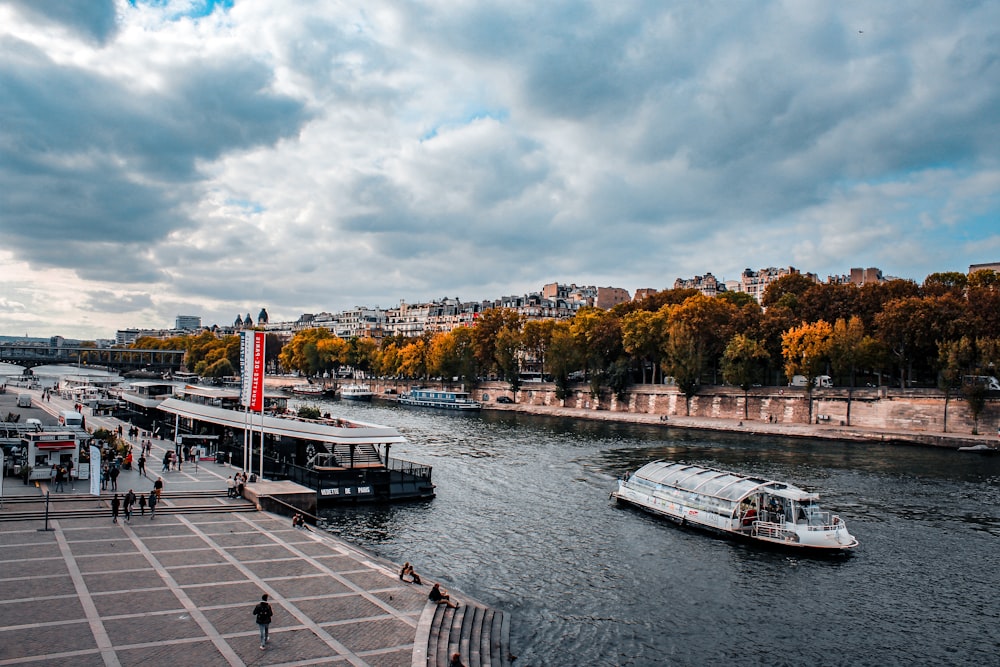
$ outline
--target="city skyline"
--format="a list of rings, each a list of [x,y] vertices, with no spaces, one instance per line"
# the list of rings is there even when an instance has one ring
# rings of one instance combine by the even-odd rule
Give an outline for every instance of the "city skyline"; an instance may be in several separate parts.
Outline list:
[[[920,282],[931,272],[960,271],[1000,256],[997,102],[1000,78],[991,37],[1000,6],[926,3],[919,14],[891,3],[692,5],[688,3],[386,4],[301,2],[286,6],[255,0],[98,0],[77,5],[0,0],[0,185],[6,194],[0,210],[0,334],[104,339],[121,327],[159,328],[185,313],[219,325],[266,305],[272,321],[295,320],[300,314],[453,297],[468,301],[532,292],[553,281],[637,289],[669,289],[674,280],[712,272],[718,280],[737,279],[744,268],[793,266],[825,278],[861,265]]]

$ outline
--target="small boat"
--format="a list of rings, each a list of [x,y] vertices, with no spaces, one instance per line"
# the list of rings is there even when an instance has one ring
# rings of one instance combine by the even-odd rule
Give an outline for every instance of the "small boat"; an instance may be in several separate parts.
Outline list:
[[[373,393],[368,385],[350,384],[341,389],[340,394],[341,398],[346,400],[363,401],[371,401]]]
[[[295,384],[290,389],[291,393],[298,396],[319,398],[323,396],[325,390],[323,386],[311,384]]]
[[[817,503],[818,495],[786,483],[762,479],[709,468],[668,461],[655,461],[620,479],[616,490],[611,494],[618,502],[630,504],[681,523],[752,541],[817,552],[846,552],[858,546],[858,540],[848,532],[846,524],[839,516],[821,510]]]
[[[405,405],[443,409],[467,411],[481,410],[481,403],[472,399],[468,392],[451,391],[414,387],[407,393],[400,395],[399,403]]]
[[[964,452],[968,452],[984,454],[994,454],[1000,452],[1000,449],[982,443],[977,445],[959,447],[957,451]]]

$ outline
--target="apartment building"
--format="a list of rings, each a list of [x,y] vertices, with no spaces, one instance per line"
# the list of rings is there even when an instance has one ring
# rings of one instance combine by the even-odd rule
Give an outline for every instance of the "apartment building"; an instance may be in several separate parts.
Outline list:
[[[677,278],[674,283],[673,289],[697,289],[703,294],[710,297],[715,297],[721,292],[727,291],[726,285],[715,278],[712,273],[707,273],[703,276],[697,275],[690,279],[685,279]]]

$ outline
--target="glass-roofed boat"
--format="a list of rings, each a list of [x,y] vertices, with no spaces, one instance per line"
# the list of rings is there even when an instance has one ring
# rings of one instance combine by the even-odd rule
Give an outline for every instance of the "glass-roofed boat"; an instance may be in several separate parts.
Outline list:
[[[765,543],[816,551],[847,551],[856,547],[859,541],[849,533],[845,522],[838,516],[822,510],[817,503],[819,496],[786,483],[762,479],[709,468],[668,461],[654,461],[619,480],[617,489],[611,494],[618,502],[630,504],[679,522]]]

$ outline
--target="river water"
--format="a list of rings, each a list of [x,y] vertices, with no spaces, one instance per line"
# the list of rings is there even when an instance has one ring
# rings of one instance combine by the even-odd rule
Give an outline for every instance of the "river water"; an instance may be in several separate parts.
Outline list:
[[[499,412],[465,415],[408,408],[380,402],[368,405],[344,401],[321,406],[335,415],[397,427],[410,442],[392,448],[392,456],[433,465],[438,497],[427,502],[326,511],[336,534],[396,562],[411,561],[426,580],[436,579],[510,615],[516,667],[579,665],[1000,665],[1000,458],[925,448],[696,432],[667,427],[589,422]],[[862,545],[848,558],[813,559],[712,537],[612,503],[607,497],[620,474],[660,457],[778,479],[820,493],[822,507],[838,512]]]
[[[998,664],[1000,645],[1000,458],[923,448],[744,436],[489,412],[462,415],[376,404],[339,403],[323,406],[334,414],[397,427],[410,442],[393,448],[392,455],[433,465],[438,497],[430,502],[326,511],[336,534],[395,561],[412,561],[419,572],[512,614],[512,644],[519,665],[797,665]],[[608,497],[620,473],[661,457],[783,480],[820,493],[822,507],[839,512],[862,545],[849,558],[817,559],[737,543],[680,527],[633,509],[616,506]]]

